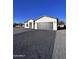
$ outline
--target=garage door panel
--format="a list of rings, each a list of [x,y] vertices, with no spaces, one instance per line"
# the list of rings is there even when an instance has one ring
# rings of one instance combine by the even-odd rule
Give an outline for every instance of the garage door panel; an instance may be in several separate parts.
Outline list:
[[[53,28],[53,22],[39,22],[41,23],[37,23],[37,29],[49,30],[52,30]]]

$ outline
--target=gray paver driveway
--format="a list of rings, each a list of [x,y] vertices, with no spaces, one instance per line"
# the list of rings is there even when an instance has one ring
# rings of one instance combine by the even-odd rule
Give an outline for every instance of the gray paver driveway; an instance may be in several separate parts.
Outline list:
[[[51,59],[52,57],[53,52],[54,42],[56,34],[57,33],[53,31],[49,31],[37,30],[30,30],[32,31],[27,31],[17,34],[14,35],[13,40],[13,49],[14,59]]]

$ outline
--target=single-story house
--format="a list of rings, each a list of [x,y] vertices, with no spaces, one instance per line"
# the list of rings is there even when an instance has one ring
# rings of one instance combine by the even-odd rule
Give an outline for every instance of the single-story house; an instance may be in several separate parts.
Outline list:
[[[40,19],[34,20],[30,19],[30,20],[24,23],[25,24],[25,28],[37,29],[44,30],[57,30],[57,25],[58,19],[54,17],[43,16],[39,18]]]
[[[13,27],[19,28],[23,28],[24,26],[24,24],[22,23],[15,23],[14,22]]]
[[[24,23],[25,26],[23,27],[27,28],[34,29],[34,20],[31,19]]]

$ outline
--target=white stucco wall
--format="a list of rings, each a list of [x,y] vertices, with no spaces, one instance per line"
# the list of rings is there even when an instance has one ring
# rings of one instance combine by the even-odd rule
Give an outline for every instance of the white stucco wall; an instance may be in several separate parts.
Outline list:
[[[30,28],[27,26],[25,26],[29,23],[25,22],[24,24],[24,28]]]
[[[28,27],[30,28],[30,23],[32,23],[32,28],[31,29],[34,29],[34,20],[30,19],[28,22]]]
[[[57,22],[53,22],[53,30],[56,30],[57,32]]]
[[[35,29],[37,29],[37,22],[35,22]]]
[[[36,21],[35,22],[35,29],[37,29],[37,23],[42,22],[53,22],[52,26],[53,24],[53,29],[51,30],[57,30],[57,19],[49,17],[43,17],[41,18]]]

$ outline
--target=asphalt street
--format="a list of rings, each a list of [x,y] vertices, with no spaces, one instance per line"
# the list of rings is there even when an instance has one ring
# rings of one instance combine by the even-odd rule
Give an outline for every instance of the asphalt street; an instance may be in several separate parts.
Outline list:
[[[54,46],[55,41],[56,33],[55,31],[51,31],[50,29],[50,31],[46,30],[29,30],[31,31],[26,30],[25,31],[21,31],[20,33],[20,30],[17,34],[17,30],[14,34],[13,37],[13,56],[14,54],[13,59],[52,59],[53,52]]]

